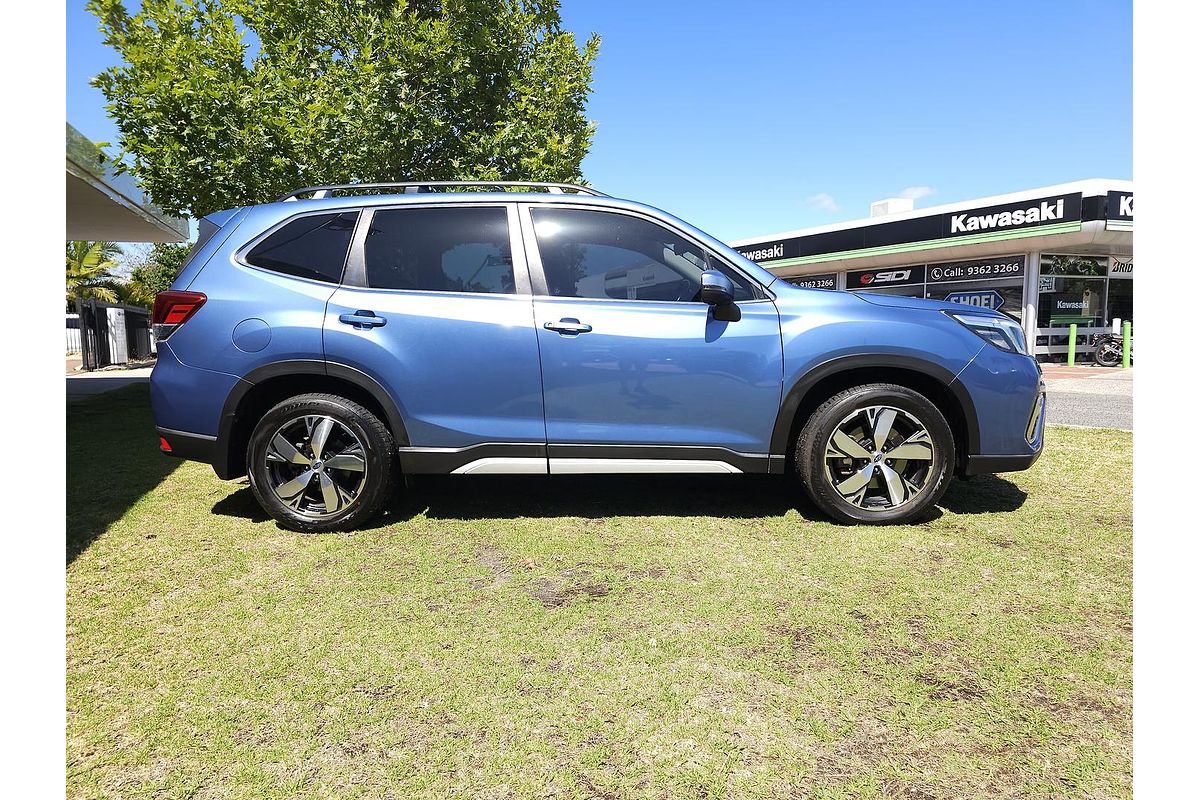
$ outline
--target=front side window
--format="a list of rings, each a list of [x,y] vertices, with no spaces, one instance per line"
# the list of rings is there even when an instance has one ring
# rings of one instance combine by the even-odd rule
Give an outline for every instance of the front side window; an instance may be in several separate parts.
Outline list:
[[[257,267],[294,276],[333,283],[340,281],[358,214],[354,212],[308,215],[292,220],[253,247],[245,257],[246,262]]]
[[[473,208],[418,208],[375,211],[365,243],[365,260],[367,283],[371,288],[502,294],[516,293],[507,214],[503,207]]]
[[[576,209],[534,208],[531,212],[539,250],[549,292],[553,296],[582,298],[698,302],[702,273],[708,269],[718,269],[730,278],[735,288],[735,300],[750,300],[756,297],[746,279],[713,259],[704,249],[666,228],[646,220],[617,213]]]

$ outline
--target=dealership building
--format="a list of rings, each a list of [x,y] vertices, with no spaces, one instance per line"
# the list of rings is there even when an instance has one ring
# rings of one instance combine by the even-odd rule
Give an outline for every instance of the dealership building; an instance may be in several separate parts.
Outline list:
[[[868,219],[739,240],[730,244],[741,253],[794,284],[813,288],[882,293],[944,300],[998,310],[1020,320],[1040,360],[1058,359],[1066,354],[1069,324],[1077,324],[1077,350],[1086,354],[1091,334],[1107,330],[1133,316],[1133,194],[1131,181],[1094,179],[915,210],[912,200],[890,199],[872,204]]]

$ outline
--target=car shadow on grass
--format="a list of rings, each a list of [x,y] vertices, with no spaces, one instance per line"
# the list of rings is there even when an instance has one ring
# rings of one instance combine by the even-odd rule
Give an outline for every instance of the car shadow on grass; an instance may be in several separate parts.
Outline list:
[[[827,521],[791,477],[678,475],[599,475],[545,477],[525,476],[415,476],[391,497],[382,512],[361,528],[376,529],[423,515],[431,519],[465,520],[568,517],[597,518],[620,516],[696,516],[744,519],[782,516],[793,509],[806,520]],[[1005,478],[989,475],[953,481],[941,503],[915,522],[926,523],[941,517],[943,508],[957,514],[989,513],[1017,510],[1023,503],[1027,494]],[[212,506],[213,513],[260,522],[268,520],[246,484]]]
[[[971,514],[1009,512],[1019,509],[1027,498],[1027,493],[1012,482],[999,475],[981,475],[963,479],[953,480],[939,503],[941,507],[956,514]]]
[[[70,564],[141,498],[156,488],[182,462],[160,454],[149,404],[149,386],[142,383],[66,404],[66,564]]]

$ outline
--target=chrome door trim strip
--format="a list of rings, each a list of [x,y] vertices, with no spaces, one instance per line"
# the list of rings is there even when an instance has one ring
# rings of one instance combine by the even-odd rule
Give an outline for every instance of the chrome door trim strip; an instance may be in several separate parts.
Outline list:
[[[627,459],[611,458],[549,458],[549,471],[551,475],[584,474],[706,473],[725,474],[741,474],[742,470],[724,461],[691,459],[651,459],[631,458]]]
[[[451,474],[540,474],[545,475],[548,471],[546,458],[518,458],[490,457],[475,460],[453,470]]]

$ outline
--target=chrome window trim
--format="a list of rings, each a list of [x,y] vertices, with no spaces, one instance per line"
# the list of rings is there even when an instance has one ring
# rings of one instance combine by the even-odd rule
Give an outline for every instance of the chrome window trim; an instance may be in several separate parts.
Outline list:
[[[582,297],[569,297],[545,294],[535,294],[532,299],[539,300],[547,300],[578,303],[598,302],[605,303],[630,303],[666,305],[701,309],[710,307],[701,301],[678,301],[662,300]],[[737,301],[734,304],[740,307],[769,303],[773,303],[772,298],[761,298],[761,299]]]

